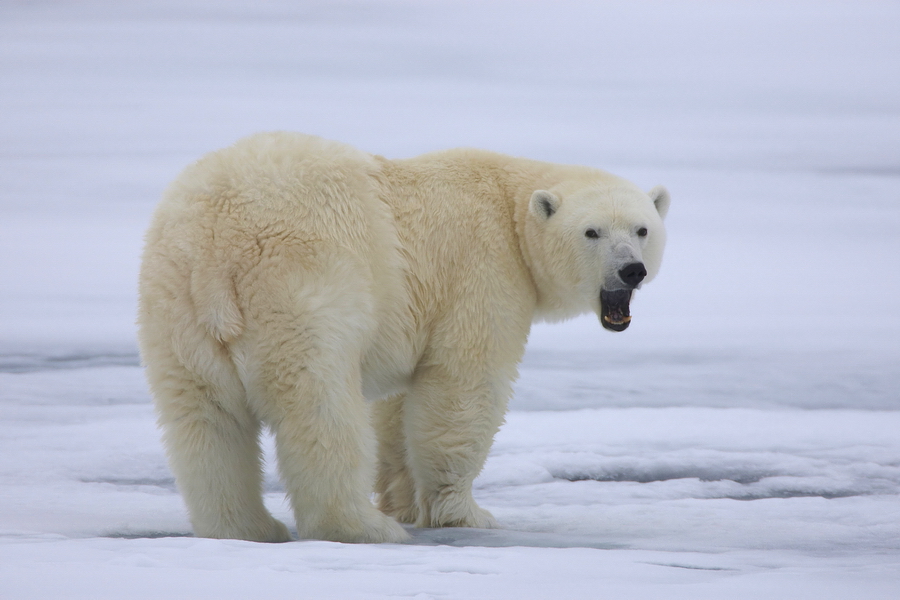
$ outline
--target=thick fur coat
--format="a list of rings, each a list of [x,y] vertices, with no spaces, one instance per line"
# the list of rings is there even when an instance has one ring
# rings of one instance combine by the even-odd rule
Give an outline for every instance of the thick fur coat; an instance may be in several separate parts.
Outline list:
[[[628,327],[630,295],[658,271],[666,236],[662,223],[669,201],[663,187],[645,193],[626,181],[597,170],[530,161],[477,150],[453,150],[395,162],[336,143],[301,134],[275,133],[252,136],[191,165],[168,189],[147,235],[140,280],[140,345],[171,465],[197,536],[283,542],[292,536],[262,505],[261,425],[274,431],[280,473],[293,508],[300,538],[391,543],[408,537],[397,521],[422,526],[497,527],[495,519],[473,501],[471,490],[504,415],[531,323],[595,311],[609,330]],[[374,488],[378,507],[369,498]]]

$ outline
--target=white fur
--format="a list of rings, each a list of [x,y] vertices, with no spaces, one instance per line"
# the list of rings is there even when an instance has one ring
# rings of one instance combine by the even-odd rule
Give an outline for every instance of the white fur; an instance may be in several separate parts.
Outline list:
[[[147,235],[140,282],[140,344],[171,464],[198,536],[269,541],[289,540],[288,530],[262,506],[259,437],[261,423],[274,431],[280,469],[302,538],[390,543],[408,537],[394,519],[419,526],[497,527],[495,519],[472,500],[471,483],[482,467],[504,414],[531,322],[537,318],[561,319],[599,308],[599,289],[625,262],[643,260],[651,278],[659,268],[665,236],[661,217],[668,206],[668,193],[657,187],[649,196],[625,181],[600,171],[528,161],[476,150],[456,150],[391,162],[333,142],[298,134],[276,133],[253,136],[190,166],[169,188]],[[597,241],[584,238],[586,226],[605,232]],[[368,500],[374,484],[381,512]],[[639,226],[651,230],[646,239],[635,236]]]

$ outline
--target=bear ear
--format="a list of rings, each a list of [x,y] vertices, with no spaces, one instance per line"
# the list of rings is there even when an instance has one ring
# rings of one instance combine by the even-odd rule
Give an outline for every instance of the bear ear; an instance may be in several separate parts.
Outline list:
[[[549,219],[558,209],[560,203],[559,198],[550,192],[545,190],[537,190],[532,195],[530,202],[530,211],[536,216],[543,219]]]
[[[648,192],[648,194],[653,202],[662,220],[665,219],[670,203],[670,195],[666,188],[661,185],[657,185]]]

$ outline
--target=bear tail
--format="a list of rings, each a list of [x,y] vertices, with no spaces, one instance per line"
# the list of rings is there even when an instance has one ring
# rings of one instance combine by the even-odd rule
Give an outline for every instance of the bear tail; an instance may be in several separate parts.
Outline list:
[[[220,342],[225,343],[232,341],[242,333],[244,328],[244,319],[237,302],[237,295],[233,277],[223,276],[225,274],[218,273],[212,276],[205,275],[200,271],[193,271],[191,278],[191,296],[197,312],[197,317],[211,335]]]

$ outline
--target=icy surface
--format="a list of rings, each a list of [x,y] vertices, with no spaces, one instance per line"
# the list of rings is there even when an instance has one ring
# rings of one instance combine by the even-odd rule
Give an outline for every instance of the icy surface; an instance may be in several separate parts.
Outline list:
[[[99,1],[0,4],[0,597],[5,598],[817,598],[900,598],[900,243],[900,6],[889,2],[465,2]],[[625,334],[605,333],[593,317],[534,327],[508,418],[475,489],[479,502],[499,517],[503,530],[414,530],[411,544],[371,546],[302,541],[278,545],[194,539],[163,453],[133,340],[136,279],[143,231],[165,185],[188,163],[251,132],[275,129],[307,131],[395,158],[453,146],[476,146],[534,158],[600,166],[649,187],[663,182],[673,194],[666,264],[633,304],[634,323]],[[270,464],[266,500],[277,517],[292,523],[281,487]]]

